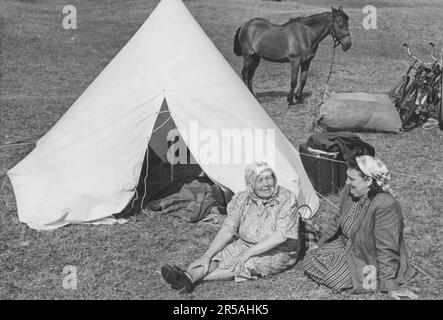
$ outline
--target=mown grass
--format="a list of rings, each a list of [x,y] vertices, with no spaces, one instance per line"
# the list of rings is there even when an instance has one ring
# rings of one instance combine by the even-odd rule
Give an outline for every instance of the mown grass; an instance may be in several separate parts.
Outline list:
[[[7,299],[296,299],[386,299],[380,294],[357,296],[335,294],[317,286],[303,275],[300,264],[286,272],[271,278],[238,284],[231,282],[203,283],[192,295],[180,296],[163,283],[158,272],[161,263],[174,262],[184,266],[198,256],[208,245],[217,230],[212,226],[187,224],[178,215],[136,215],[127,224],[110,226],[73,225],[50,232],[38,232],[27,228],[18,222],[13,191],[8,179],[3,174],[0,178],[0,264],[2,268],[0,279],[0,298]],[[49,130],[95,77],[129,39],[159,1],[71,1],[77,8],[79,29],[68,31],[62,28],[62,9],[65,3],[59,0],[11,1],[0,2],[2,40],[1,49],[0,144],[25,138],[36,139]],[[401,135],[360,133],[362,139],[372,144],[393,173],[393,187],[402,205],[406,224],[405,236],[412,261],[434,279],[420,273],[409,283],[423,299],[442,299],[442,213],[443,185],[426,179],[443,180],[442,145],[443,133],[437,129],[425,131],[419,128]],[[369,31],[361,27],[362,15],[360,1],[348,0],[341,3],[350,17],[353,46],[347,53],[338,50],[329,89],[336,91],[386,92],[399,78],[409,62],[401,44],[406,41],[422,56],[428,53],[427,43],[432,39],[441,49],[442,5],[439,0],[428,0],[417,4],[413,0],[377,1],[378,29]],[[287,108],[286,99],[290,76],[288,66],[262,62],[253,81],[260,102],[282,131],[295,146],[307,139],[312,132],[311,122],[317,118],[319,97],[327,75],[332,41],[328,38],[322,44],[312,65],[305,91],[307,95],[305,104]],[[281,23],[294,16],[322,12],[339,3],[323,0],[278,2],[246,0],[204,1],[184,1],[208,35],[237,72],[241,69],[241,60],[232,54],[232,41],[236,28],[249,19],[259,16]],[[0,148],[0,173],[9,169],[32,149],[32,145]],[[78,290],[63,290],[63,268],[68,265],[77,266]],[[336,209],[323,200],[317,218],[323,225]],[[338,205],[338,196],[328,196],[328,200]]]

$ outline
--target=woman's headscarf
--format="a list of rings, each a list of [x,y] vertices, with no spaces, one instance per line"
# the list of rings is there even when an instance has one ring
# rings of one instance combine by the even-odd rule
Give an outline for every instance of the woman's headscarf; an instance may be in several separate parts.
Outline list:
[[[390,174],[385,164],[380,160],[374,157],[366,155],[356,157],[356,161],[360,169],[365,175],[370,177],[374,179],[379,186],[380,186],[382,190],[387,191],[394,195],[393,191],[390,186]]]
[[[266,162],[262,161],[258,162],[256,162],[249,165],[247,167],[245,171],[245,182],[250,192],[253,197],[256,197],[254,190],[255,183],[259,175],[266,171],[268,171],[272,173],[274,177],[275,181],[276,184],[274,193],[271,198],[276,194],[278,189],[276,176],[272,168]]]

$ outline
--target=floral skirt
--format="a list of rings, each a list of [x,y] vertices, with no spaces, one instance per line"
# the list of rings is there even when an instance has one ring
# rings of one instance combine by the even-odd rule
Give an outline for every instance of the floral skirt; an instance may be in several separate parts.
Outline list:
[[[245,263],[243,268],[234,276],[234,280],[237,282],[254,279],[261,277],[267,277],[284,271],[295,265],[297,258],[297,251],[290,251],[290,252],[278,250],[278,247],[257,256],[252,257]],[[226,247],[213,257],[213,261],[219,262],[219,268],[224,269],[231,261],[234,258],[252,245],[240,239],[230,243]]]

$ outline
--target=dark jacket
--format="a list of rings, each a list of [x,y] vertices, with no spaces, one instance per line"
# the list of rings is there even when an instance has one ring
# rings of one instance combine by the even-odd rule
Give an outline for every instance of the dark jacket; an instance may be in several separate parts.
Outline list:
[[[368,290],[368,285],[364,286],[364,281],[367,281],[368,266],[375,266],[377,273],[377,289],[384,292],[398,288],[399,284],[406,282],[415,274],[408,261],[408,257],[403,236],[404,223],[399,203],[390,193],[380,192],[369,198],[363,206],[362,211],[350,232],[350,236],[346,246],[347,255],[346,260],[352,276],[354,290],[356,293]],[[349,187],[345,186],[339,212],[333,218],[332,222],[324,232],[318,243],[319,247],[326,242],[332,241],[341,235],[340,224],[344,214],[348,212],[352,204],[352,198],[348,193]]]
[[[358,135],[350,132],[334,132],[332,133],[329,132],[325,133],[315,133],[310,136],[307,143],[308,147],[325,151],[330,152],[339,152],[340,156],[339,156],[338,160],[348,161],[354,154],[375,156],[375,150],[372,146],[365,142],[360,139]]]

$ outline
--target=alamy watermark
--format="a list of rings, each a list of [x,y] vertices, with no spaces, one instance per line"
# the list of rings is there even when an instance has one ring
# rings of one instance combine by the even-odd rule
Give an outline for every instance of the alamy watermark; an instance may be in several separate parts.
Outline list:
[[[65,15],[62,22],[63,27],[65,30],[76,29],[77,29],[77,10],[75,6],[71,5],[67,5],[63,7],[63,14]]]
[[[367,265],[363,267],[363,281],[362,285],[364,289],[369,290],[376,290],[377,288],[377,270],[375,266],[373,265]]]
[[[362,9],[362,13],[366,16],[363,18],[362,25],[364,29],[369,30],[373,29],[373,30],[377,29],[377,10],[375,6],[371,5],[367,5]]]
[[[275,166],[275,129],[238,129],[232,128],[219,130],[207,128],[201,128],[197,120],[189,122],[189,131],[180,131],[177,129],[170,130],[166,139],[172,143],[167,152],[167,161],[172,164],[201,164],[205,165],[216,164],[224,164],[228,165],[237,164],[249,164],[255,161],[266,161],[270,166]],[[192,157],[188,157],[187,147],[193,151]]]
[[[66,275],[63,277],[62,284],[63,288],[67,290],[75,290],[78,288],[77,271],[77,267],[72,265],[68,265],[63,268],[63,275]]]

